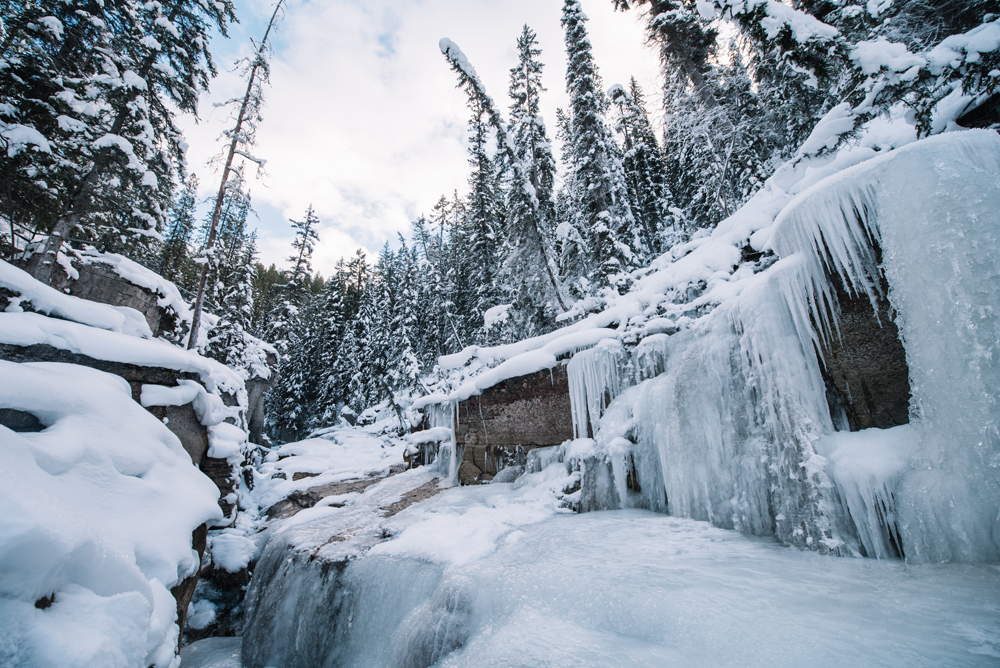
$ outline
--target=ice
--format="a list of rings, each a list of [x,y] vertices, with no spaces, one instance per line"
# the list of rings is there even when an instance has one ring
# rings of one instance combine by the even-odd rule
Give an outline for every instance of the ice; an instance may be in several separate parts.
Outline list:
[[[241,668],[240,655],[240,647],[241,637],[211,637],[193,643],[181,649],[182,668]]]
[[[627,354],[619,341],[615,339],[606,339],[593,348],[581,352],[573,356],[567,368],[575,437],[585,438],[596,432],[600,424],[601,415],[608,404],[626,387],[631,384],[628,374],[629,370],[624,368],[628,361]]]
[[[15,433],[0,426],[0,456],[6,479],[0,489],[0,623],[0,665],[15,667],[44,666],[173,667],[177,642],[176,603],[169,589],[199,569],[198,555],[192,548],[192,533],[199,525],[220,519],[217,487],[194,466],[178,440],[164,425],[133,401],[127,384],[119,377],[85,367],[54,363],[16,364],[0,360],[0,407],[33,413],[46,428],[38,433]]]
[[[813,320],[830,323],[825,305],[831,300],[829,283],[821,277],[827,270],[840,276],[843,283],[874,298],[872,241],[882,246],[883,266],[907,358],[912,392],[911,414],[919,434],[911,462],[900,475],[894,496],[901,549],[909,561],[995,561],[1000,558],[1000,472],[1000,436],[996,398],[1000,395],[1000,292],[1000,138],[988,131],[969,131],[936,136],[904,147],[839,174],[799,196],[779,219],[771,242],[780,255],[803,262],[807,291],[798,291],[799,311],[806,295]],[[786,298],[794,298],[795,289],[785,290]],[[825,255],[826,267],[813,259]]]
[[[816,444],[817,450],[829,459],[831,466],[831,477],[837,486],[840,498],[856,528],[865,555],[878,558],[897,558],[901,556],[901,540],[896,519],[896,497],[900,477],[910,467],[913,448],[921,437],[918,428],[912,425],[904,425],[889,429],[867,429],[856,433],[842,432],[828,435]]]
[[[570,515],[557,503],[561,490],[573,480],[565,465],[557,462],[512,484],[454,488],[363,531],[368,536],[390,534],[372,546],[329,538],[349,524],[343,515],[295,528],[295,533],[273,538],[260,562],[251,591],[252,608],[242,647],[246,668],[329,666],[425,668],[429,666],[696,665],[729,666],[817,665],[844,662],[859,666],[910,665],[993,665],[1000,654],[999,572],[991,566],[943,565],[910,566],[900,562],[830,558],[693,521],[635,509]]]

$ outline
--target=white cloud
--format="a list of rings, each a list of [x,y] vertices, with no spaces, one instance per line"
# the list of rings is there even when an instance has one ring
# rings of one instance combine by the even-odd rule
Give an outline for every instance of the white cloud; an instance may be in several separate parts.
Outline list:
[[[429,212],[440,195],[465,190],[468,171],[465,141],[467,116],[464,96],[437,45],[440,37],[450,37],[467,53],[497,103],[506,108],[509,70],[516,62],[515,45],[523,23],[536,30],[546,66],[543,112],[553,134],[556,108],[567,104],[564,88],[565,58],[558,0],[455,1],[437,0],[320,0],[290,3],[276,40],[266,107],[254,154],[267,159],[268,179],[253,186],[254,201],[264,205],[260,223],[262,260],[282,263],[292,232],[276,214],[298,219],[311,202],[324,225],[313,266],[327,276],[337,259],[362,246],[371,254],[406,230],[412,217]],[[584,0],[595,56],[606,86],[637,76],[653,104],[658,97],[656,53],[646,46],[638,13],[614,13],[610,0]],[[202,103],[205,119],[187,128],[190,168],[200,174],[205,196],[218,187],[204,164],[218,149],[216,141],[228,114],[210,104],[241,95],[244,85],[236,73],[225,72],[215,81],[210,95]],[[256,38],[270,14],[268,3],[253,0],[240,6],[243,31]],[[217,62],[250,48],[245,39],[238,45],[216,43]]]

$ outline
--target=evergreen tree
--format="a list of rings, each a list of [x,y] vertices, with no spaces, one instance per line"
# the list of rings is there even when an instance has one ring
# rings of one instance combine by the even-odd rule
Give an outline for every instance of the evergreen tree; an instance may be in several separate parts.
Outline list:
[[[564,0],[562,15],[568,61],[566,83],[571,102],[570,140],[569,151],[572,162],[571,222],[588,242],[590,256],[590,278],[599,288],[607,285],[612,279],[639,265],[648,254],[642,243],[631,209],[618,149],[603,119],[608,105],[594,61],[585,25],[586,19],[578,0]]]
[[[202,3],[187,0],[163,3],[109,2],[92,1],[83,5],[47,1],[42,5],[53,20],[44,22],[52,34],[64,37],[44,76],[50,80],[49,95],[58,95],[71,109],[96,111],[93,117],[80,111],[61,123],[66,133],[55,137],[57,160],[66,177],[57,188],[59,206],[52,212],[50,233],[41,252],[33,258],[32,272],[43,281],[49,280],[61,242],[80,224],[85,234],[94,227],[93,215],[109,217],[140,233],[160,228],[172,194],[172,187],[183,164],[182,141],[174,120],[177,111],[195,113],[198,93],[206,88],[215,71],[208,46],[212,25],[225,35],[228,22],[235,19],[232,2]],[[22,31],[16,39],[29,41],[33,36]],[[35,11],[36,4],[22,6],[24,13]],[[62,86],[69,81],[79,82],[69,89]],[[80,26],[66,34],[66,26]]]
[[[310,295],[311,273],[311,257],[318,239],[319,222],[311,205],[307,209],[305,218],[301,221],[289,220],[296,232],[292,243],[293,253],[287,260],[292,264],[285,283],[279,287],[274,311],[271,320],[268,340],[273,343],[281,354],[285,354],[292,342],[289,338],[296,323],[299,309],[308,301]]]
[[[256,238],[254,233],[244,239],[241,245],[239,256],[232,269],[232,275],[218,300],[219,320],[209,333],[206,355],[235,368],[248,370],[248,363],[245,357],[247,346],[247,335],[251,328],[254,309],[254,281],[256,274]]]
[[[190,290],[194,279],[194,266],[191,256],[191,247],[195,225],[195,211],[197,203],[198,178],[193,173],[184,181],[184,187],[173,205],[169,229],[164,242],[160,257],[159,272],[163,277]]]
[[[505,264],[504,281],[513,302],[517,320],[516,326],[521,336],[529,336],[551,329],[555,314],[565,309],[558,281],[555,276],[554,247],[555,218],[554,179],[556,169],[544,123],[540,114],[540,93],[545,90],[541,82],[542,65],[535,33],[525,24],[517,44],[519,59],[518,66],[511,69],[510,79],[512,146],[515,176],[508,186],[508,200],[509,222],[507,235],[509,248]]]
[[[479,97],[472,97],[469,102],[473,112],[469,123],[470,135],[469,160],[472,170],[469,180],[470,192],[462,226],[468,250],[462,255],[464,274],[472,289],[467,317],[466,330],[472,337],[482,326],[484,313],[490,308],[500,303],[501,293],[499,282],[499,272],[501,261],[501,249],[503,244],[497,176],[489,151],[489,141],[488,112],[479,101]]]
[[[655,255],[659,255],[679,240],[680,236],[672,219],[672,199],[663,157],[645,107],[642,90],[633,76],[628,91],[618,85],[610,90],[610,100],[618,107],[618,122],[616,128],[622,139],[624,150],[622,163],[626,176],[633,213],[641,231],[643,244]]]

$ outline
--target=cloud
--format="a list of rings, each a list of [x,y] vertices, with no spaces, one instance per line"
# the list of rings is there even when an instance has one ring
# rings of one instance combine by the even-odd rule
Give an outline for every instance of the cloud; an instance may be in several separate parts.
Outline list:
[[[299,218],[311,202],[324,225],[313,266],[327,276],[338,259],[363,246],[370,255],[408,229],[410,219],[428,212],[441,195],[465,191],[469,170],[466,151],[467,113],[464,96],[436,44],[442,36],[456,41],[473,62],[494,99],[506,109],[509,69],[516,64],[515,42],[525,22],[537,32],[546,65],[543,113],[553,134],[556,108],[568,104],[564,89],[565,58],[558,0],[467,0],[462,2],[439,0],[320,0],[290,3],[274,43],[270,82],[255,154],[267,159],[268,178],[253,187],[253,198],[263,211],[259,219],[262,260],[282,264],[292,233],[282,218]],[[656,53],[643,45],[643,32],[637,13],[614,13],[609,0],[585,0],[594,52],[606,86],[636,76],[655,100],[658,96]],[[219,75],[201,109],[210,111],[200,124],[187,126],[190,168],[200,175],[206,197],[215,189],[218,176],[202,166],[220,148],[216,141],[228,114],[209,105],[241,95],[244,84],[233,71]],[[241,32],[257,37],[270,15],[269,4],[255,0],[240,5],[242,25],[231,42],[215,45],[219,65],[250,49]]]

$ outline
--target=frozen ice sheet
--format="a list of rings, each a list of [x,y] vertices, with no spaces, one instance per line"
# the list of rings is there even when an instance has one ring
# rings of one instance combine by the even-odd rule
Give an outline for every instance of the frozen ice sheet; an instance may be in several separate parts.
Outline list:
[[[765,539],[751,538],[701,522],[658,515],[648,511],[626,510],[557,517],[529,528],[489,558],[444,577],[454,582],[465,580],[475,602],[466,646],[441,660],[440,666],[753,666],[828,665],[875,666],[988,666],[1000,661],[1000,568],[993,566],[943,565],[908,566],[899,562],[836,558],[779,546]]]

